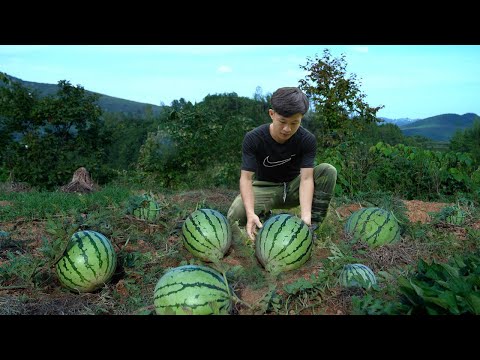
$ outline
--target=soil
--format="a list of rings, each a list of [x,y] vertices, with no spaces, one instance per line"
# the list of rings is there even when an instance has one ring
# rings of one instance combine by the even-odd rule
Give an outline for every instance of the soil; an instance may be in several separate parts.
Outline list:
[[[425,202],[417,200],[402,200],[407,209],[407,215],[411,223],[419,222],[423,224],[431,222],[431,213],[437,213],[441,211],[445,207],[454,205],[450,203],[430,202]]]
[[[406,214],[410,222],[414,223],[419,222],[423,224],[431,222],[431,214],[440,212],[444,207],[453,205],[451,203],[431,202],[426,202],[418,200],[402,200],[407,210]],[[339,215],[343,219],[347,218],[354,212],[362,208],[361,204],[349,204],[338,207],[336,210]]]
[[[103,292],[79,295],[62,292],[57,280],[42,290],[25,287],[16,288],[15,283],[4,284],[4,289],[0,288],[0,314],[70,314],[85,313],[85,309],[101,308],[106,313],[115,314],[115,301],[123,305],[131,294],[127,282],[135,281],[142,288],[143,276],[132,273],[127,280],[120,278],[108,285],[109,289],[116,294],[116,301]],[[42,239],[49,236],[45,229],[45,223],[41,221],[27,221],[20,219],[14,222],[2,223],[1,230],[12,233],[12,243],[7,246],[0,246],[0,266],[8,263],[7,251],[15,251],[19,254],[29,252],[36,256],[40,256],[38,248],[42,246]],[[414,262],[422,252],[421,244],[413,244],[402,241],[395,245],[366,252],[367,264],[376,272],[393,265],[402,265]],[[194,208],[196,204],[216,204],[219,209],[226,211],[238,192],[229,190],[219,191],[191,191],[178,195],[169,196],[168,201],[182,208]],[[331,252],[316,243],[310,260],[300,269],[282,274],[275,281],[277,293],[285,298],[289,295],[283,290],[285,285],[296,281],[302,277],[307,280],[318,273],[322,266],[320,260],[329,257]],[[342,315],[349,314],[352,295],[358,295],[358,290],[352,291],[335,288],[330,290],[330,295],[321,299],[321,313],[331,315]],[[410,200],[404,202],[408,219],[412,222],[427,223],[432,220],[432,214],[451,204]],[[245,303],[251,305],[258,304],[270,289],[268,285],[252,287],[244,285],[235,290],[238,297]],[[118,250],[143,253],[158,252],[154,245],[141,239],[131,243],[121,236],[117,236],[114,242]],[[255,262],[234,246],[222,261],[231,267],[251,265]],[[335,212],[343,220],[362,207],[359,203],[336,207]],[[132,219],[126,217],[125,221],[130,221],[132,226],[143,226],[145,235],[165,230],[164,226],[135,223]],[[165,248],[174,247],[181,248],[181,237],[178,232],[170,235],[166,240]],[[319,307],[306,306],[295,312],[300,315],[319,314]],[[454,233],[460,240],[465,238],[466,230],[460,227],[452,227],[447,230]],[[245,305],[236,304],[236,313],[240,315],[252,314],[252,310]],[[170,267],[178,266],[179,258],[164,258],[161,266]],[[472,224],[472,228],[480,230],[480,220]],[[5,201],[1,201],[0,206],[11,205]],[[256,263],[260,270],[262,265]],[[187,261],[192,258],[187,256]],[[339,241],[345,241],[342,237]]]

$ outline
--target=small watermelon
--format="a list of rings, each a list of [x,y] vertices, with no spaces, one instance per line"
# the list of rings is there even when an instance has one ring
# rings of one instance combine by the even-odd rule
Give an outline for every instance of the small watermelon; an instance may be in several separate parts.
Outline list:
[[[459,226],[464,224],[465,222],[466,217],[466,213],[460,208],[456,206],[453,206],[446,209],[446,213],[445,220],[446,223]]]
[[[183,242],[187,250],[196,257],[204,261],[213,262],[220,260],[228,250],[231,244],[232,238],[232,233],[230,225],[225,216],[216,210],[208,209],[198,209],[189,215],[182,225]]]
[[[159,218],[160,214],[160,206],[153,197],[147,194],[142,195],[143,200],[140,205],[133,210],[133,214],[136,218],[150,222],[154,222]]]
[[[377,284],[376,278],[372,270],[368,267],[362,264],[346,264],[343,268],[340,274],[339,281],[341,286],[348,287],[359,287],[367,289],[370,289],[372,286]]]
[[[91,292],[99,288],[109,281],[114,273],[116,266],[116,253],[109,239],[102,234],[91,230],[87,230],[74,233],[71,238],[63,255],[56,265],[56,271],[59,279],[62,285],[71,290],[78,292]]]
[[[222,275],[218,272],[210,267],[198,265],[186,265],[171,269],[160,278],[155,287],[154,292],[154,302],[156,314],[161,315],[207,315],[214,314],[229,315],[232,308],[232,302],[229,290],[233,293],[227,286]]]
[[[360,240],[368,244],[372,249],[383,245],[397,242],[400,238],[400,227],[392,212],[376,207],[367,207],[359,210],[353,213],[348,219],[345,225],[345,232],[353,237],[354,240]]]
[[[273,274],[300,268],[310,257],[313,245],[313,236],[308,226],[299,217],[289,214],[280,214],[269,218],[263,225],[257,235],[255,245],[256,249],[255,253],[259,261],[265,269]]]

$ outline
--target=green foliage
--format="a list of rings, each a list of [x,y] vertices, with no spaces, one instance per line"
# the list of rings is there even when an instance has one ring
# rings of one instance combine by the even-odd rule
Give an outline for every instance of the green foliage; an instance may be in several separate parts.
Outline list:
[[[39,250],[51,265],[54,265],[63,255],[72,236],[78,229],[79,225],[69,220],[67,217],[57,218],[51,216],[47,217],[46,230],[51,236],[52,238],[42,237],[42,245]]]
[[[451,139],[450,144],[450,150],[457,152],[462,152],[469,153],[474,160],[475,160],[476,164],[480,164],[480,119],[478,116],[474,119],[473,126],[470,128],[464,129],[463,131],[459,130],[455,133]]]
[[[33,286],[34,276],[40,266],[44,264],[42,260],[34,257],[30,254],[17,254],[8,250],[6,253],[6,262],[0,266],[0,287],[29,287]]]
[[[209,96],[201,103],[194,106],[184,106],[178,111],[172,111],[168,120],[160,125],[156,133],[149,133],[145,142],[141,147],[138,162],[138,169],[147,173],[154,173],[160,183],[166,187],[180,187],[185,184],[196,183],[204,174],[212,186],[229,185],[238,183],[238,171],[241,161],[241,145],[246,132],[256,126],[255,120],[240,114],[249,112],[253,114],[253,110],[248,110],[253,100],[247,101],[243,98],[239,98],[235,93],[221,96]]]
[[[256,308],[255,314],[276,313],[277,315],[281,311],[283,303],[283,299],[278,293],[275,285],[270,285],[268,290],[266,294],[260,299]]]
[[[328,147],[337,145],[351,137],[355,132],[360,130],[366,124],[379,122],[375,114],[384,106],[371,107],[365,102],[366,94],[362,93],[356,75],[352,74],[347,78],[345,54],[342,54],[340,58],[332,58],[329,49],[325,49],[321,58],[316,54],[314,58],[307,57],[307,65],[300,65],[301,69],[308,72],[304,79],[300,80],[300,87],[307,95],[314,106],[315,113],[310,126],[322,146]]]
[[[407,314],[415,314],[432,315],[451,314],[455,315],[466,314],[471,314],[480,315],[480,257],[476,254],[470,254],[462,256],[455,254],[448,263],[439,263],[435,261],[428,263],[422,260],[418,261],[418,272],[413,278],[400,277],[398,281],[402,302],[409,307]]]
[[[101,109],[95,104],[99,95],[88,95],[80,85],[74,87],[68,81],[63,80],[58,82],[58,92],[54,95],[49,95],[41,98],[17,82],[10,82],[5,86],[0,88],[0,112],[1,126],[7,135],[2,136],[2,141],[5,146],[0,154],[0,164],[12,172],[15,180],[27,182],[32,185],[47,188],[65,184],[75,170],[82,166],[86,167],[99,183],[110,179],[111,173],[105,166],[105,148],[109,142],[109,133],[105,131],[100,122]]]
[[[107,151],[109,155],[106,160],[109,167],[123,170],[134,169],[138,160],[141,147],[145,142],[149,133],[154,132],[162,122],[167,121],[168,117],[168,112],[166,110],[161,112],[156,116],[139,117],[137,116],[113,113],[108,113],[104,114],[104,125],[108,132],[111,133],[111,140]]]
[[[76,214],[89,212],[110,207],[115,208],[121,207],[123,202],[131,195],[130,189],[112,184],[104,187],[99,191],[93,193],[85,194],[40,191],[22,192],[11,192],[2,194],[2,199],[12,203],[10,206],[0,206],[0,221],[7,221],[22,217],[29,219],[42,218],[61,213],[66,214]]]
[[[431,199],[443,195],[455,195],[459,193],[473,193],[480,185],[472,175],[474,171],[472,158],[467,153],[451,152],[445,152],[425,150],[400,144],[393,146],[380,142],[370,148],[372,160],[377,166],[369,172],[365,182],[373,190],[389,190],[401,194],[409,199],[416,198],[424,198]]]
[[[434,220],[445,222],[449,224],[456,225],[463,225],[466,220],[467,214],[457,203],[456,205],[444,207],[440,212],[434,215]]]
[[[370,293],[366,293],[363,297],[355,296],[352,297],[352,315],[395,315],[404,314],[408,311],[408,307],[404,305],[397,301],[393,301],[387,298],[379,298]]]

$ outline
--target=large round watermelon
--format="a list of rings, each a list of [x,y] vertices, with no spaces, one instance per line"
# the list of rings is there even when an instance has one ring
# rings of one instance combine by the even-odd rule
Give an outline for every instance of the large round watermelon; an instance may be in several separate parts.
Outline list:
[[[72,236],[63,255],[56,265],[56,272],[62,285],[71,290],[78,292],[90,292],[99,288],[109,281],[114,273],[116,266],[116,253],[109,239],[102,234],[91,230],[75,232]]]
[[[340,274],[339,279],[340,285],[346,287],[359,287],[363,288],[368,289],[377,284],[376,278],[373,272],[370,268],[365,265],[361,264],[346,264],[343,268]]]
[[[228,286],[225,282],[223,276],[215,270],[205,266],[195,265],[186,265],[171,269],[159,279],[154,290],[154,300],[155,310],[158,315],[201,315],[220,314],[224,315],[229,314],[232,308],[232,302]]]
[[[313,239],[312,234],[308,226],[299,217],[289,214],[280,214],[269,218],[263,225],[257,235],[255,245],[257,258],[267,271],[276,274],[285,271],[297,269],[303,265],[310,257],[313,245]]]
[[[359,210],[353,213],[348,219],[345,225],[345,231],[347,234],[352,236],[355,241],[363,241],[373,248],[384,245],[397,242],[400,238],[400,227],[392,212],[376,207],[367,207]]]
[[[230,225],[225,216],[216,210],[208,209],[198,209],[189,215],[182,225],[183,242],[187,250],[195,256],[203,261],[214,262],[220,260],[228,250],[231,244],[232,236]]]
[[[140,205],[133,210],[133,214],[136,218],[144,220],[148,222],[154,222],[159,218],[160,214],[160,206],[153,197],[147,194],[142,195],[143,200]]]

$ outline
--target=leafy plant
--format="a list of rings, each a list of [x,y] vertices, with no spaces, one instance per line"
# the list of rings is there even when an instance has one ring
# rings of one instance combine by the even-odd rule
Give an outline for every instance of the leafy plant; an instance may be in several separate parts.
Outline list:
[[[447,263],[438,263],[435,261],[429,264],[421,259],[418,264],[418,274],[410,278],[400,277],[398,281],[402,302],[409,307],[407,313],[412,314],[426,314],[430,315],[451,314],[457,315],[464,314],[480,315],[480,257],[475,254],[469,254],[464,256],[456,255]]]

